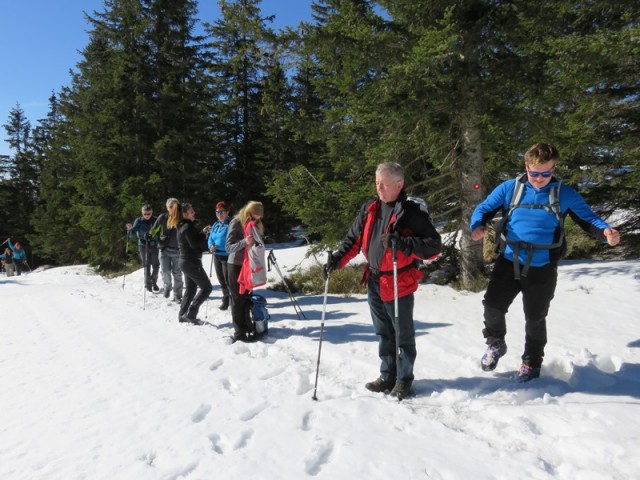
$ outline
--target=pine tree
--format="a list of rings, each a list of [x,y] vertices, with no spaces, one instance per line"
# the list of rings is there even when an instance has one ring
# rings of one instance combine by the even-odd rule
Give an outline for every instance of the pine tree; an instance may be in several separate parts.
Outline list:
[[[287,146],[289,135],[286,130],[286,103],[289,95],[287,82],[278,57],[276,36],[268,26],[272,18],[262,16],[259,7],[259,0],[240,0],[236,1],[219,1],[223,16],[207,28],[211,36],[210,50],[211,56],[210,62],[212,95],[216,100],[213,104],[214,134],[224,156],[224,166],[219,173],[221,184],[219,195],[229,200],[236,209],[251,199],[265,202],[265,221],[267,234],[279,236],[289,222],[279,214],[280,210],[266,195],[266,184],[280,161],[291,162]]]
[[[195,203],[204,203],[209,187],[200,177],[205,167],[213,170],[216,152],[207,133],[208,113],[203,106],[208,104],[202,72],[201,48],[192,33],[196,8],[194,1],[140,0],[105,1],[105,10],[88,18],[92,28],[89,42],[73,76],[71,86],[61,94],[60,108],[64,119],[69,176],[61,179],[61,188],[74,202],[76,215],[65,223],[80,226],[83,249],[79,249],[82,259],[107,270],[121,266],[124,249],[124,224],[137,214],[142,203],[150,203],[162,212],[167,196],[181,196]],[[43,210],[39,220],[40,235],[47,235],[46,222],[56,213]],[[55,177],[50,177],[51,185],[56,183]]]

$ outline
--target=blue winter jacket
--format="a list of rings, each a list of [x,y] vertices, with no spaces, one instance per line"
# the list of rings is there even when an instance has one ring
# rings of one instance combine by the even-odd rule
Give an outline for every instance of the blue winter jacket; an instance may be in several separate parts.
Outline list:
[[[215,245],[214,255],[221,257],[228,257],[229,255],[225,248],[227,235],[230,221],[231,221],[231,217],[227,217],[224,222],[216,221],[212,226],[212,228],[208,238],[208,245],[209,249]]]
[[[146,234],[150,232],[156,220],[156,216],[151,216],[148,220],[141,216],[136,218],[132,226],[132,228],[128,233],[128,238],[132,238],[136,234],[138,238],[138,246],[145,246],[145,238]],[[157,235],[149,239],[148,246],[151,248],[158,248],[158,239]]]
[[[506,224],[504,233],[508,241],[521,242],[536,244],[553,244],[559,240],[561,233],[561,225],[556,216],[545,208],[514,208]],[[568,185],[561,183],[559,190],[559,202],[562,219],[568,214],[583,230],[602,241],[606,242],[603,230],[611,227],[593,212],[579,193]],[[515,186],[516,179],[510,179],[497,186],[475,209],[471,218],[471,230],[486,225],[498,211],[508,212]],[[536,190],[525,178],[523,195],[519,205],[548,205],[551,187],[559,183],[555,178],[545,187]],[[564,246],[553,250],[535,249],[530,266],[539,267],[559,260],[564,251]],[[525,265],[530,249],[520,248],[518,254],[519,263]],[[508,243],[503,254],[507,260],[514,261],[514,251]]]
[[[26,259],[26,253],[23,248],[17,249],[12,243],[9,239],[8,244],[8,245],[12,251],[13,255],[13,259],[16,261],[21,261]]]

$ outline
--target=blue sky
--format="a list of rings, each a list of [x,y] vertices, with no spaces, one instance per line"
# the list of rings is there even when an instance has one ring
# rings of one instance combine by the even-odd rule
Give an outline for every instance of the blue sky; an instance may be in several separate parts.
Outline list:
[[[48,109],[48,97],[70,83],[69,73],[80,59],[80,52],[88,42],[87,25],[83,12],[103,11],[103,0],[0,0],[0,62],[2,69],[0,76],[0,154],[11,154],[3,125],[7,123],[11,109],[19,103],[32,125],[36,127],[38,120],[45,117]],[[278,28],[288,25],[295,26],[302,20],[309,20],[311,15],[311,0],[261,0],[262,15],[276,15],[273,27]],[[219,16],[218,2],[214,0],[200,0],[200,20],[212,22]]]

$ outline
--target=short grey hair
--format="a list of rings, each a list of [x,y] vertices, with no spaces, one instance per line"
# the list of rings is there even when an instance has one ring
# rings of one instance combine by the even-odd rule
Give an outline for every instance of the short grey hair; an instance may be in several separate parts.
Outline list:
[[[378,165],[376,171],[376,176],[386,172],[392,177],[396,180],[404,181],[404,169],[399,163],[395,162],[385,162]]]

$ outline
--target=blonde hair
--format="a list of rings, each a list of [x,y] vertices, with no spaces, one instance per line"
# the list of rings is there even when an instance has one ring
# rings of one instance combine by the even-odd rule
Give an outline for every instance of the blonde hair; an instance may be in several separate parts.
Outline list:
[[[167,206],[169,215],[167,222],[167,228],[170,229],[176,228],[182,219],[182,208],[178,200],[173,198],[167,200]]]
[[[262,203],[257,201],[249,201],[245,206],[241,208],[235,217],[240,222],[243,227],[252,219],[252,215],[260,216],[260,220],[256,220],[256,225],[261,235],[264,231],[264,227],[262,221],[264,214],[264,207]]]

